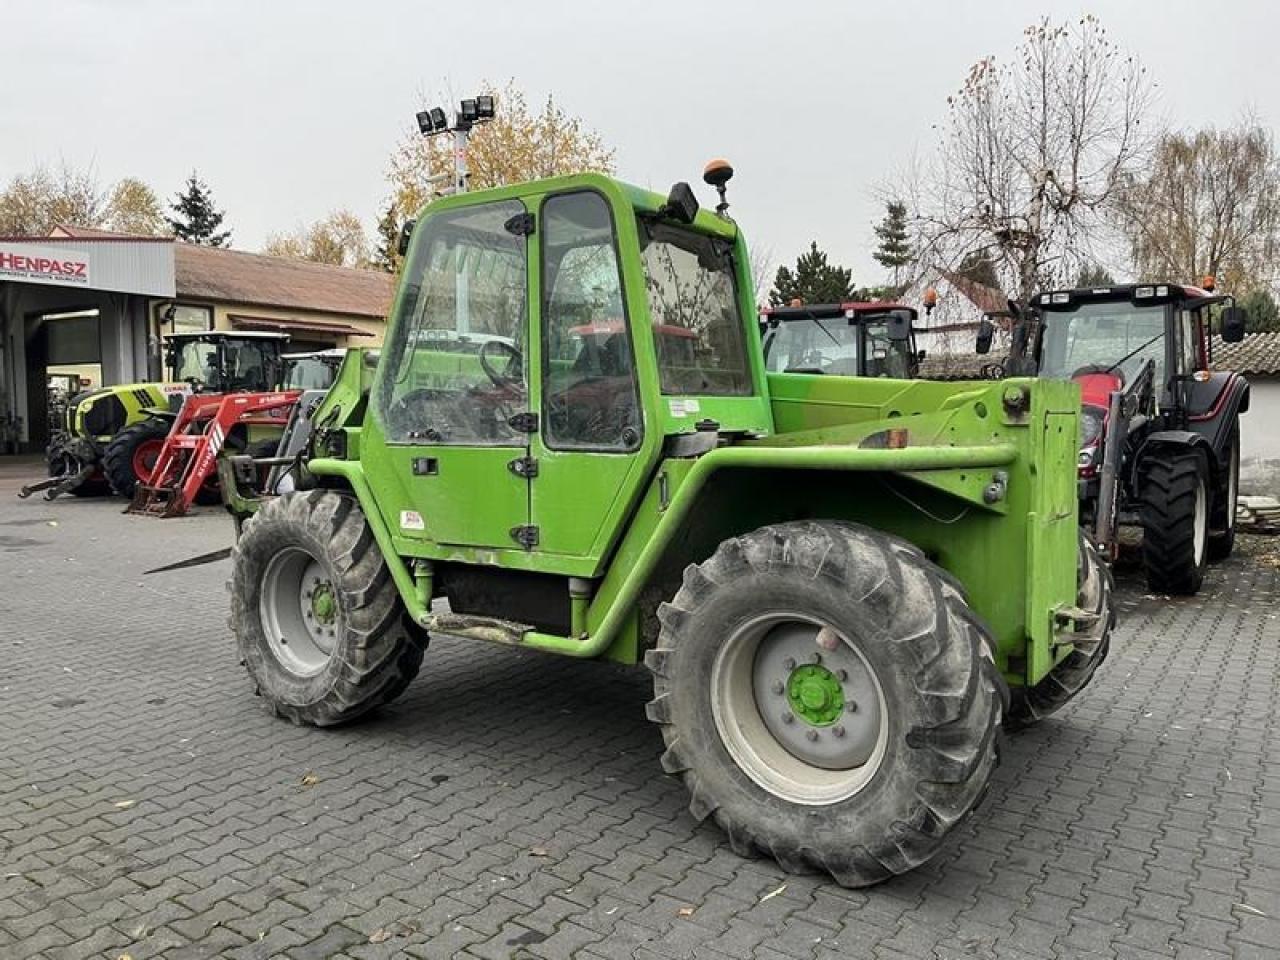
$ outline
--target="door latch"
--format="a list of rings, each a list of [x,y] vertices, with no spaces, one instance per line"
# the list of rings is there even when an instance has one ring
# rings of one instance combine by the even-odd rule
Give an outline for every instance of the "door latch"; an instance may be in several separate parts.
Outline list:
[[[515,475],[523,478],[530,479],[538,475],[538,460],[531,456],[522,456],[507,462],[508,469]]]
[[[539,528],[535,525],[522,525],[511,528],[510,533],[511,537],[525,549],[531,549],[539,544]]]
[[[513,415],[507,421],[509,426],[515,431],[530,434],[537,432],[539,428],[539,415],[535,412],[522,412]]]

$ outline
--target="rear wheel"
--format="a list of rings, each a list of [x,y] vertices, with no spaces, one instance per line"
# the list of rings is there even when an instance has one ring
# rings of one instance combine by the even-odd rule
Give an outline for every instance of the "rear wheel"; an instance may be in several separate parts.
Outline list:
[[[706,562],[687,568],[680,591],[659,609],[660,637],[645,661],[654,675],[655,696],[647,712],[661,727],[666,746],[662,767],[684,781],[695,818],[714,817],[740,855],[768,854],[789,870],[823,869],[845,886],[865,886],[911,869],[935,855],[949,831],[966,818],[983,795],[997,759],[997,736],[1008,692],[991,659],[991,640],[951,578],[903,541],[849,523],[797,522],[768,526],[723,543]]]
[[[1142,465],[1141,516],[1143,531],[1142,554],[1149,590],[1159,594],[1194,595],[1201,587],[1207,562],[1210,498],[1207,470],[1203,457],[1195,451],[1155,450]]]
[[[1213,522],[1208,545],[1208,559],[1210,563],[1216,563],[1230,556],[1234,547],[1239,480],[1240,458],[1239,427],[1238,420],[1232,427],[1227,458],[1227,474],[1215,500]]]
[[[103,458],[103,472],[114,493],[126,497],[132,497],[137,484],[146,482],[158,458],[171,425],[168,420],[152,417],[126,427],[115,436],[106,447]]]
[[[1013,727],[1026,727],[1055,712],[1076,696],[1089,682],[1109,652],[1110,633],[1115,619],[1112,599],[1113,583],[1110,570],[1104,563],[1091,542],[1081,532],[1078,558],[1077,589],[1077,608],[1098,617],[1091,625],[1079,628],[1073,638],[1073,650],[1034,686],[1014,691],[1010,720]]]
[[[383,557],[355,498],[332,491],[314,490],[269,499],[246,526],[233,551],[232,621],[241,657],[259,694],[269,701],[277,713],[296,722],[325,726],[347,722],[398,696],[418,672],[426,644],[425,633],[409,622]]]

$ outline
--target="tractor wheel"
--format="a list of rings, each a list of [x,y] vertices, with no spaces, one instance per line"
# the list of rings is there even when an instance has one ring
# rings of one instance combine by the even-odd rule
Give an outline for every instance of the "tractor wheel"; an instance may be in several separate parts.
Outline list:
[[[113,492],[118,495],[131,498],[138,483],[147,481],[163,446],[171,425],[167,420],[152,417],[123,428],[106,446],[103,458],[103,472]]]
[[[722,543],[706,562],[686,568],[680,591],[657,611],[661,625],[657,646],[645,657],[656,687],[647,715],[660,725],[666,745],[662,768],[683,778],[695,818],[714,817],[739,855],[768,854],[788,871],[825,870],[844,886],[866,886],[911,869],[932,857],[983,796],[997,759],[997,738],[1009,693],[991,658],[991,637],[968,607],[956,582],[904,541],[846,522],[795,522],[768,526]]]
[[[240,655],[258,693],[270,702],[277,714],[297,722],[325,726],[347,722],[399,696],[419,670],[426,644],[425,634],[408,620],[382,554],[354,497],[332,491],[315,490],[282,496],[266,502],[245,528],[233,551],[231,626],[236,636]]]
[[[1028,727],[1055,712],[1072,699],[1087,685],[1109,652],[1110,635],[1115,619],[1112,597],[1113,583],[1110,569],[1104,564],[1092,543],[1081,532],[1077,576],[1077,605],[1080,609],[1097,615],[1098,619],[1091,627],[1079,631],[1076,635],[1072,652],[1060,662],[1035,686],[1014,691],[1008,726],[1013,729]]]
[[[1232,428],[1229,440],[1227,475],[1215,500],[1212,528],[1208,543],[1208,562],[1215,563],[1227,559],[1233,551],[1235,538],[1240,461],[1239,425],[1237,421]]]
[[[1142,556],[1149,589],[1156,594],[1192,595],[1199,591],[1205,572],[1211,499],[1206,466],[1200,454],[1190,451],[1157,451],[1142,464],[1141,497],[1141,521],[1143,529]]]

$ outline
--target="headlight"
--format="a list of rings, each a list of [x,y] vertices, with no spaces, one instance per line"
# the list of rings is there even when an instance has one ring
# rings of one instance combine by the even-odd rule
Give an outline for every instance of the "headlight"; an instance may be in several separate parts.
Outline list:
[[[1101,439],[1105,424],[1105,411],[1101,408],[1090,406],[1083,406],[1080,417],[1080,447],[1085,448],[1097,445]]]

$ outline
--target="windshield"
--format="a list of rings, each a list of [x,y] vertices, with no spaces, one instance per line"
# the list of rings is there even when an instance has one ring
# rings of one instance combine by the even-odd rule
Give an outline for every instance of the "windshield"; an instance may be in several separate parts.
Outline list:
[[[909,341],[889,339],[887,320],[871,318],[858,323],[840,315],[836,317],[792,319],[781,322],[767,332],[764,343],[766,366],[768,371],[833,375],[906,378],[910,376]],[[866,330],[866,362],[862,363],[862,330]]]
[[[328,389],[332,384],[337,367],[336,358],[304,357],[288,359],[288,372],[284,386],[288,389],[312,390],[317,389]]]
[[[192,382],[209,389],[259,391],[274,389],[273,374],[278,347],[275,341],[231,341],[222,342],[188,341],[179,345],[174,368],[175,379]]]
[[[1091,370],[1100,371],[1114,366],[1129,381],[1149,358],[1155,362],[1155,382],[1162,383],[1165,355],[1165,307],[1161,305],[1137,306],[1126,302],[1084,303],[1071,312],[1049,311],[1045,313],[1040,372],[1043,377],[1068,378],[1079,372]]]
[[[744,327],[738,301],[731,246],[725,241],[685,229],[641,219],[639,224],[645,271],[645,285],[658,355],[661,389],[664,394],[748,395],[752,388],[746,352]]]

